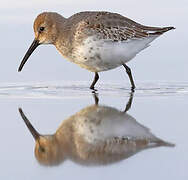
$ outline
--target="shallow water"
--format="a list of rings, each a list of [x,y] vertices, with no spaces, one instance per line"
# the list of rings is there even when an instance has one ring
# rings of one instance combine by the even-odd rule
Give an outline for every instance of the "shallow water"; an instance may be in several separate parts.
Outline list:
[[[52,0],[41,1],[33,0],[27,1],[21,0],[16,2],[12,0],[1,1],[1,14],[0,18],[1,28],[1,44],[0,49],[1,53],[0,70],[0,116],[1,120],[0,133],[1,137],[0,160],[0,179],[12,180],[17,179],[80,179],[94,179],[122,180],[129,179],[147,179],[157,180],[162,179],[179,180],[188,180],[187,167],[188,161],[187,150],[188,152],[187,110],[188,104],[187,41],[186,41],[188,25],[185,20],[188,16],[188,0],[177,1],[165,0],[152,1],[144,0],[140,1],[136,0],[127,1],[123,0],[114,1],[100,0],[88,1]],[[177,29],[166,33],[152,43],[150,47],[138,54],[129,64],[133,74],[137,88],[133,96],[132,105],[127,114],[142,127],[149,128],[152,134],[165,141],[175,144],[175,147],[160,147],[143,149],[129,157],[125,156],[116,162],[110,162],[103,165],[99,163],[92,164],[92,162],[81,165],[70,156],[66,161],[60,162],[59,166],[46,166],[39,164],[34,154],[35,142],[20,115],[18,108],[21,108],[35,128],[42,134],[54,134],[61,124],[66,119],[83,109],[95,103],[94,95],[88,88],[93,78],[93,73],[88,72],[65,60],[56,50],[53,46],[40,46],[32,55],[21,73],[17,73],[17,69],[34,36],[32,25],[35,17],[43,11],[54,11],[68,17],[77,12],[89,10],[101,10],[119,13],[145,25],[158,26],[173,26]],[[129,79],[122,67],[100,74],[100,80],[97,84],[99,104],[121,111],[125,110],[131,96]],[[118,125],[115,120],[114,124]]]
[[[86,97],[90,96],[91,92],[88,87],[90,82],[72,82],[61,81],[57,82],[53,82],[33,83],[26,83],[4,84],[6,83],[0,85],[0,98],[18,98],[49,99],[57,99],[72,98],[72,96],[75,98],[82,97]],[[143,83],[138,83],[136,89],[135,96],[145,97],[146,96],[173,96],[171,95],[178,96],[188,95],[188,82],[163,82],[155,83],[145,82]],[[100,95],[109,96],[113,95],[114,96],[122,96],[120,97],[129,96],[130,92],[129,84],[122,85],[117,83],[98,83],[96,87],[97,87],[96,93],[99,93]]]
[[[136,92],[133,95],[132,105],[127,113],[140,124],[150,129],[152,133],[161,139],[175,144],[175,147],[160,147],[143,150],[128,158],[123,158],[118,161],[113,163],[89,165],[82,163],[82,165],[69,158],[57,166],[45,166],[40,164],[35,157],[34,152],[35,142],[24,123],[18,111],[20,106],[35,128],[42,134],[53,134],[64,120],[84,108],[95,103],[93,94],[88,88],[88,82],[54,82],[56,83],[1,84],[0,89],[1,102],[0,102],[2,126],[0,128],[1,142],[0,157],[1,161],[0,166],[3,171],[0,172],[1,179],[38,179],[50,179],[54,178],[75,179],[112,179],[116,178],[121,179],[166,179],[187,179],[188,175],[186,168],[188,157],[186,153],[188,149],[187,136],[188,138],[187,125],[188,83],[138,83]],[[130,91],[127,87],[123,87],[119,84],[107,84],[103,83],[98,85],[98,89],[97,93],[99,100],[99,105],[103,105],[123,112],[130,97]]]

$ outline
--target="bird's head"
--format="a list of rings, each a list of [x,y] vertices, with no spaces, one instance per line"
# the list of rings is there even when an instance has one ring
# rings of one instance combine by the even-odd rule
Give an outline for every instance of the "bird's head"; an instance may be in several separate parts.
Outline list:
[[[21,108],[19,110],[21,116],[25,123],[35,140],[35,156],[37,160],[40,164],[48,166],[52,166],[57,165],[63,162],[66,158],[64,151],[63,145],[58,141],[55,135],[41,135],[32,125],[28,119],[23,112]]]
[[[33,27],[35,35],[34,41],[32,43],[25,55],[18,69],[18,71],[21,71],[24,65],[32,53],[39,45],[44,44],[54,44],[58,36],[59,32],[59,28],[65,20],[65,18],[60,15],[60,14],[52,12],[44,12],[40,14],[39,14],[35,20],[34,23]]]
[[[35,156],[38,162],[43,165],[48,166],[52,166],[57,165],[63,162],[65,159],[63,152],[63,149],[60,148],[55,136],[47,135],[44,136],[40,135],[38,139],[34,140],[36,141],[35,150]]]

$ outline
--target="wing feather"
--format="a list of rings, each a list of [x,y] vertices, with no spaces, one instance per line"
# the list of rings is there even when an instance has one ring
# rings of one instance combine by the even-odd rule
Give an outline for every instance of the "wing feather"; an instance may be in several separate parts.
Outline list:
[[[78,38],[85,36],[92,35],[97,35],[98,38],[102,39],[106,39],[114,41],[126,41],[130,39],[136,39],[145,38],[149,36],[153,36],[160,35],[169,30],[174,29],[173,27],[167,27],[163,28],[155,27],[151,27],[142,25],[132,20],[121,15],[116,13],[104,12],[81,12],[83,13],[75,14],[77,15],[72,17],[72,18],[77,17],[77,21],[75,24],[75,36]]]

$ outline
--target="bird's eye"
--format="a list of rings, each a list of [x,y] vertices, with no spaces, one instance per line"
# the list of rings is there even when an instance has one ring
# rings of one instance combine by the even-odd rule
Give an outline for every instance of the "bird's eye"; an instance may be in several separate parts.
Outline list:
[[[45,27],[40,27],[40,30],[41,32],[44,31]]]
[[[45,148],[40,146],[39,149],[40,152],[44,153],[45,152]]]

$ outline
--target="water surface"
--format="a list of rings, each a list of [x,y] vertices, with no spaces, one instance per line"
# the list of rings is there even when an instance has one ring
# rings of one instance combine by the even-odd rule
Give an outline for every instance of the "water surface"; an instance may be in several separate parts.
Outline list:
[[[144,179],[162,179],[166,178],[175,179],[187,179],[186,165],[188,161],[186,153],[188,149],[187,140],[187,110],[188,100],[186,83],[160,83],[156,84],[148,83],[142,83],[138,84],[138,88],[133,96],[132,106],[127,113],[140,124],[150,129],[152,133],[161,139],[175,144],[175,147],[160,147],[142,150],[134,155],[116,162],[102,165],[86,166],[88,165],[81,165],[69,159],[57,166],[45,166],[40,164],[37,160],[34,154],[35,141],[25,125],[17,109],[21,107],[28,118],[36,129],[42,134],[53,134],[63,121],[82,109],[95,104],[92,92],[87,87],[88,82],[62,82],[60,83],[40,83],[16,84],[2,84],[0,88],[1,103],[0,101],[2,127],[1,125],[2,148],[0,149],[1,169],[0,177],[3,179],[34,179],[42,178],[49,179],[55,178],[76,179],[113,179],[118,177],[118,179],[134,179],[139,178]],[[99,99],[99,104],[122,111],[125,109],[130,97],[130,90],[117,84],[106,84],[104,83],[99,85],[98,95]]]
[[[187,139],[188,135],[187,126],[188,88],[187,77],[187,30],[188,4],[187,0],[176,1],[166,0],[151,1],[147,0],[138,1],[134,0],[119,0],[110,2],[106,0],[82,1],[70,1],[49,0],[43,1],[31,0],[27,2],[23,0],[17,1],[8,0],[2,1],[0,6],[1,14],[0,18],[1,30],[1,44],[0,49],[1,53],[0,70],[0,116],[1,120],[0,133],[1,137],[0,160],[0,179],[67,179],[109,179],[123,179],[153,179],[188,180],[187,170],[188,158],[187,154],[188,148]],[[33,40],[34,36],[32,26],[35,16],[44,11],[54,11],[68,17],[77,12],[86,10],[101,10],[119,13],[145,25],[158,26],[173,26],[177,29],[169,32],[152,42],[151,46],[139,54],[128,64],[132,71],[137,89],[134,94],[131,108],[127,113],[140,124],[150,129],[153,134],[162,140],[174,143],[176,147],[161,147],[146,149],[120,161],[98,166],[83,166],[69,159],[58,166],[48,167],[39,164],[34,154],[35,141],[25,125],[18,111],[20,106],[35,128],[42,134],[53,134],[61,124],[66,119],[83,109],[95,103],[92,92],[88,88],[94,75],[65,60],[52,46],[41,46],[32,55],[22,72],[18,74],[17,69],[27,49]],[[100,74],[100,79],[96,86],[98,90],[99,104],[121,111],[125,110],[130,97],[130,85],[125,69],[120,67]]]

